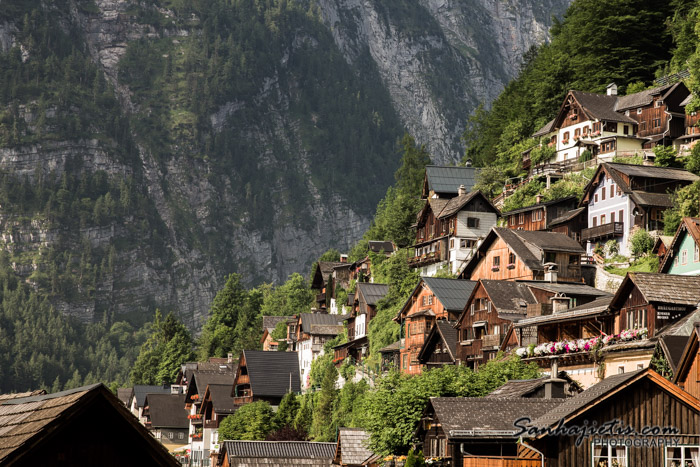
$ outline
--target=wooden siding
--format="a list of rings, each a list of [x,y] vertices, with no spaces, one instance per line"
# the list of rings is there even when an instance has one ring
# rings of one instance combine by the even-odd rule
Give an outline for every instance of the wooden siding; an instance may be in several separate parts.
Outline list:
[[[660,136],[667,130],[669,115],[664,112],[668,109],[665,104],[655,107],[656,97],[653,102],[649,105],[642,107],[642,113],[638,114],[636,108],[629,110],[629,117],[637,121],[638,123],[638,130],[636,135],[640,137]],[[654,127],[653,124],[655,119],[659,119],[660,123],[659,127]],[[680,135],[670,135],[673,137],[681,136]]]
[[[509,215],[508,218],[507,226],[512,229],[519,229],[531,231],[537,231],[546,230],[547,218],[547,211],[544,206],[539,206],[524,212]]]
[[[497,238],[496,240],[486,252],[485,256],[480,259],[470,278],[471,280],[486,279],[506,280],[525,279],[542,279],[542,273],[532,271],[516,256],[513,268],[508,268],[508,264],[510,249],[506,243],[501,238]],[[497,255],[500,259],[500,265],[498,270],[493,270],[493,260]]]
[[[496,226],[497,216],[494,212],[463,210],[456,215],[456,229],[453,235],[460,238],[469,238],[473,239],[482,238],[486,236],[492,227]],[[468,218],[473,218],[478,219],[479,224],[478,228],[468,227]]]
[[[596,422],[599,426],[608,421],[620,420],[622,426],[630,426],[638,431],[647,426],[670,426],[678,428],[681,434],[672,436],[680,438],[680,444],[698,444],[698,433],[700,429],[700,416],[698,412],[651,381],[646,379],[621,390],[613,396],[605,400],[578,417],[568,422],[566,426],[583,426],[584,420],[588,420],[589,426]],[[591,438],[576,446],[576,437],[561,436],[532,442],[539,450],[544,450],[546,467],[588,467],[592,465],[592,453]],[[663,466],[665,461],[665,448],[643,446],[627,448],[628,466]]]
[[[463,467],[541,467],[541,460],[537,459],[521,459],[514,457],[463,457]]]
[[[690,394],[699,399],[700,399],[700,349],[696,340],[694,345],[690,350],[690,355],[695,356],[689,369],[682,379],[678,381],[678,385]]]

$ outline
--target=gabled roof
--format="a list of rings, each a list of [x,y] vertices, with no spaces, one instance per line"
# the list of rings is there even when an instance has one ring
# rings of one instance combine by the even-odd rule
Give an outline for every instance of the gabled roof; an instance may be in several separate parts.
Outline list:
[[[131,453],[145,465],[179,466],[178,462],[168,453],[167,449],[156,440],[103,384],[96,384],[51,394],[36,395],[22,398],[4,399],[0,405],[0,465],[25,465],[28,456],[34,453],[37,448],[43,445],[50,445],[58,433],[65,433],[75,427],[75,423],[80,423],[82,414],[95,413],[99,416],[109,416],[109,426],[100,428],[105,439],[109,440],[121,450],[128,445]],[[64,459],[69,462],[76,459]],[[181,406],[180,411],[185,412]]]
[[[476,285],[476,281],[443,278],[427,277],[420,278],[430,289],[434,293],[436,297],[448,311],[458,312],[462,311],[473,290]]]
[[[677,230],[670,243],[666,245],[669,251],[661,261],[659,268],[659,272],[667,272],[672,264],[672,259],[674,254],[677,254],[677,247],[679,247],[686,233],[690,234],[696,245],[700,245],[700,218],[683,217]],[[672,250],[674,253],[670,254]]]
[[[674,375],[673,380],[674,384],[677,384],[684,379],[691,368],[694,361],[697,358],[700,339],[700,322],[694,323],[694,328],[692,334],[688,337],[680,359],[677,366],[674,370]]]
[[[165,385],[135,385],[133,388],[133,394],[136,401],[137,407],[142,408],[145,403],[146,395],[150,393],[155,394],[170,394],[171,390],[170,385],[169,384]]]
[[[524,284],[526,284],[531,288],[539,289],[559,294],[562,296],[577,296],[600,297],[612,297],[611,293],[587,285],[582,283],[552,283],[544,281],[520,281]]]
[[[292,316],[263,316],[263,329],[273,330],[280,322],[286,322]]]
[[[538,203],[531,205],[512,210],[513,211],[503,212],[502,214],[504,217],[509,215],[516,214],[522,212],[528,212],[538,208],[547,207],[554,205],[562,204],[570,202],[574,202],[578,198],[575,196],[568,196],[570,197],[561,198],[545,202]]]
[[[423,345],[420,350],[418,356],[418,360],[421,361],[427,358],[428,347],[434,348],[433,341],[440,339],[445,343],[445,347],[448,351],[453,362],[456,360],[457,353],[458,331],[454,326],[456,321],[438,320],[429,333],[425,340]]]
[[[374,283],[362,282],[356,284],[356,293],[362,296],[367,304],[373,306],[386,296],[389,290],[389,284],[380,284]]]
[[[300,393],[299,364],[297,352],[263,351],[244,350],[243,352],[252,390],[254,396],[282,397],[289,392]]]
[[[146,398],[149,409],[149,415],[152,428],[187,428],[189,424],[185,407],[185,394],[148,394]]]
[[[232,384],[208,384],[204,399],[206,400],[208,395],[211,399],[214,413],[230,414],[236,411],[236,407],[233,401],[233,397],[231,396],[232,390]],[[201,405],[200,411],[204,411],[204,404]]]
[[[293,459],[327,459],[329,466],[335,454],[336,448],[336,443],[301,441],[223,441],[220,453],[220,459],[222,454],[228,456],[229,459],[246,458]],[[285,465],[275,463],[269,465]]]
[[[616,111],[621,112],[630,109],[642,107],[651,104],[654,96],[661,95],[665,98],[669,94],[679,87],[683,83],[679,82],[678,83],[670,84],[650,89],[645,90],[625,96],[618,96],[617,103],[615,109]]]
[[[642,369],[637,371],[609,376],[576,396],[566,399],[560,405],[534,420],[531,425],[540,428],[551,427],[557,424],[562,418],[566,422],[584,413],[590,408],[625,388],[642,380],[646,379],[656,384],[673,396],[681,400],[696,410],[700,412],[700,402],[696,399],[668,381],[651,369]]]
[[[572,210],[568,211],[568,212],[561,216],[552,220],[549,224],[550,229],[556,225],[564,223],[574,219],[580,214],[584,212],[588,208],[585,206]]]
[[[342,331],[343,322],[350,316],[348,315],[333,314],[321,313],[303,313],[300,315],[302,332],[309,334],[323,334],[325,335],[336,334]]]
[[[485,398],[507,398],[530,397],[547,382],[552,379],[548,376],[543,376],[539,378],[520,380],[510,380],[505,383],[485,396]],[[560,371],[556,377],[566,380],[573,389],[581,393],[582,389],[578,383],[570,377],[566,371]]]
[[[551,120],[538,130],[531,136],[535,137],[544,136],[550,133],[554,130],[554,125],[556,121],[556,118],[555,118]]]
[[[333,262],[319,261],[314,269],[311,285],[311,289],[320,289],[324,286],[327,281],[329,276],[333,271],[335,267],[347,265],[347,263],[339,262]]]
[[[207,386],[213,384],[226,384],[232,387],[237,369],[237,367],[231,372],[227,373],[223,373],[207,371],[196,371],[193,375],[192,380],[196,386],[197,392],[199,396],[199,401],[203,400]],[[191,396],[188,386],[188,391],[187,395]]]
[[[657,302],[691,306],[697,305],[700,300],[698,292],[700,288],[700,276],[688,276],[653,273],[631,272],[626,275],[619,287],[610,305],[611,310],[615,311],[620,309],[629,295],[628,289],[635,285],[648,302]]]
[[[476,176],[479,170],[474,167],[448,166],[443,166],[427,165],[425,175],[423,197],[427,197],[430,191],[437,193],[450,194],[457,195],[460,185],[464,185],[467,191],[471,191],[476,182]]]
[[[473,437],[510,437],[514,435],[515,429],[513,422],[520,417],[536,418],[562,404],[562,399],[520,398],[473,398],[451,397],[433,397],[429,402],[435,412],[435,419],[438,420],[449,439]]]
[[[4,402],[10,400],[30,397],[44,395],[48,393],[43,389],[41,390],[37,390],[24,392],[20,393],[16,393],[0,394],[0,406]]]
[[[613,295],[608,295],[596,299],[586,304],[571,308],[567,310],[547,315],[525,318],[516,323],[514,327],[524,327],[547,323],[574,321],[585,319],[605,313],[608,309]]]
[[[371,252],[378,253],[383,252],[388,254],[393,253],[396,248],[392,241],[382,241],[370,240],[368,243],[368,247]]]
[[[360,428],[351,428],[341,427],[338,432],[337,449],[335,456],[335,462],[339,465],[364,465],[367,460],[374,456],[374,453],[367,448],[369,440],[369,434]]]
[[[468,193],[464,195],[458,196],[450,199],[439,213],[435,213],[437,218],[442,219],[451,216],[460,211],[470,202],[475,198],[481,197],[487,206],[491,208],[493,212],[499,215],[500,211],[492,203],[481,191],[477,190]]]
[[[613,169],[630,177],[640,177],[688,181],[692,182],[700,180],[700,177],[684,169],[668,167],[646,166],[642,165],[607,162],[603,164]]]
[[[671,370],[675,373],[684,351],[686,345],[688,341],[688,336],[682,335],[662,335],[659,339],[659,344],[666,358],[671,367]]]
[[[401,345],[401,341],[399,340],[389,345],[384,347],[379,350],[380,353],[397,353],[400,351]]]
[[[529,288],[529,284],[512,281],[482,279],[480,282],[491,300],[499,315],[503,313],[514,314],[521,314],[525,315],[527,305],[537,303],[537,301]]]
[[[599,94],[573,90],[569,92],[579,104],[584,112],[590,120],[597,120],[636,124],[638,122],[630,117],[626,116],[622,113],[618,113],[615,109],[618,97],[615,95]],[[564,107],[563,104],[560,113],[560,115]]]
[[[133,389],[134,388],[131,387],[127,388],[118,388],[117,391],[117,396],[120,401],[126,406],[128,405],[131,398],[133,394]]]

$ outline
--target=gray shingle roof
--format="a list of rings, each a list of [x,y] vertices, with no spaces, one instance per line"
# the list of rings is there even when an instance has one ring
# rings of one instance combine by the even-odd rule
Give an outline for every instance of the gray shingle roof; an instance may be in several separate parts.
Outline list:
[[[202,400],[208,385],[219,384],[226,384],[232,387],[233,385],[237,367],[230,373],[223,373],[207,371],[198,371],[194,372],[192,380],[196,386],[200,400]]]
[[[368,305],[375,305],[382,299],[386,296],[389,290],[389,285],[385,284],[370,283],[366,282],[357,283],[356,289],[356,293],[361,294]]]
[[[619,303],[621,298],[625,298],[620,295],[625,281],[632,281],[648,301],[653,302],[659,302],[683,305],[697,305],[700,300],[700,276],[693,276],[673,275],[657,273],[651,273],[631,272],[623,281],[613,302],[613,304]]]
[[[151,423],[153,428],[187,428],[189,424],[185,407],[185,394],[148,394],[146,398],[148,404]]]
[[[565,294],[568,296],[578,295],[583,296],[606,297],[612,297],[611,293],[592,287],[582,283],[551,283],[540,281],[523,281],[522,283],[526,284],[530,287],[557,293]]]
[[[473,290],[476,285],[476,281],[471,281],[455,279],[428,277],[422,277],[423,282],[427,285],[437,298],[447,310],[461,312],[464,308]]]
[[[499,214],[499,210],[492,204],[490,200],[479,191],[473,191],[461,196],[457,196],[449,200],[439,212],[433,212],[440,220],[453,215],[461,210],[476,197],[482,197],[488,206],[489,205],[495,213]]]
[[[331,329],[327,326],[343,326],[343,322],[350,316],[348,315],[317,313],[303,313],[301,316],[301,328],[304,333],[313,334],[323,334],[323,330]],[[335,331],[329,333],[329,334],[338,333],[337,328]]]
[[[391,253],[395,250],[395,245],[390,241],[382,241],[370,240],[368,243],[369,250],[375,253],[380,253],[382,250],[386,253]]]
[[[652,193],[640,191],[632,191],[631,196],[632,200],[639,206],[649,206],[664,207],[668,208],[673,206],[672,200],[670,195],[663,193]]]
[[[610,167],[618,171],[631,177],[657,178],[666,179],[692,181],[700,180],[700,178],[692,173],[680,168],[661,167],[619,163],[605,163]]]
[[[549,427],[559,422],[560,419],[568,417],[622,385],[633,379],[642,373],[650,370],[642,369],[634,372],[612,375],[579,394],[573,397],[564,400],[561,404],[545,413],[541,416],[533,420],[532,425],[539,428]]]
[[[551,120],[538,130],[532,135],[534,137],[543,136],[553,131],[554,123],[555,125],[556,118]]]
[[[555,251],[575,253],[581,254],[585,252],[579,243],[562,233],[539,231],[518,231],[506,228],[495,228],[491,231],[499,236],[520,259],[528,268],[534,271],[544,270],[543,259],[543,251]],[[478,260],[477,254],[469,262]],[[482,247],[487,248],[486,242],[482,242]]]
[[[446,193],[457,194],[460,185],[464,185],[467,191],[471,191],[476,182],[476,176],[478,169],[474,167],[462,167],[440,166],[428,165],[426,168],[426,174],[428,185],[428,189],[438,193]]]
[[[232,390],[232,384],[210,384],[208,387],[211,397],[214,412],[219,413],[233,413],[236,409],[233,402],[233,397],[231,396]]]
[[[122,403],[124,403],[124,405],[128,405],[130,399],[133,394],[133,388],[129,387],[131,388],[118,388],[117,392],[117,396]]]
[[[454,328],[456,321],[438,320],[427,336],[418,356],[419,360],[422,360],[428,357],[427,352],[428,347],[433,348],[435,347],[430,344],[437,339],[441,340],[444,342],[453,362],[455,361],[457,354],[458,330]]]
[[[625,96],[619,96],[616,105],[615,110],[619,112],[629,109],[641,107],[648,105],[653,101],[653,96],[664,93],[678,84],[676,83],[649,89]]]
[[[335,454],[336,448],[336,443],[327,443],[303,441],[236,441],[223,441],[224,448],[229,458],[266,458],[303,459],[324,458],[329,460],[329,464]]]
[[[600,120],[637,124],[637,121],[621,113],[616,112],[615,109],[618,97],[613,95],[591,93],[580,91],[570,91],[571,93],[583,108],[586,113],[592,118]]]
[[[299,369],[297,352],[261,351],[243,350],[249,376],[251,388],[254,396],[283,397],[290,389],[291,382],[291,392],[300,392]]]
[[[497,431],[512,432],[515,428],[512,423],[520,417],[529,417],[533,419],[541,416],[561,404],[563,399],[520,398],[474,398],[440,397],[430,399],[430,403],[435,410],[436,418],[449,438],[456,437],[457,433],[450,433],[459,430],[474,430],[473,436],[489,436],[489,431]]]
[[[263,316],[263,329],[274,329],[278,323],[288,320],[291,316]]]
[[[523,319],[517,322],[516,327],[524,327],[538,324],[568,321],[574,321],[587,318],[598,315],[607,311],[612,299],[611,295],[596,299],[589,303],[572,308],[565,311],[561,311],[550,315],[540,316]]]
[[[537,303],[537,301],[526,283],[522,283],[511,281],[482,279],[481,283],[499,314],[504,313],[512,313],[521,314],[525,317],[527,304],[532,304]]]
[[[338,448],[340,452],[340,460],[343,465],[361,465],[369,458],[374,455],[367,447],[369,439],[369,434],[360,428],[350,428],[340,427],[338,437]]]
[[[162,394],[170,394],[170,385],[135,385],[133,389],[133,393],[136,400],[137,407],[143,407],[146,399],[146,394],[152,393],[155,394],[159,393]]]
[[[558,224],[566,222],[573,219],[587,209],[587,207],[582,207],[569,211],[563,215],[555,219],[550,222],[549,227],[552,227]]]
[[[401,341],[399,340],[379,350],[380,353],[392,353],[400,351]]]

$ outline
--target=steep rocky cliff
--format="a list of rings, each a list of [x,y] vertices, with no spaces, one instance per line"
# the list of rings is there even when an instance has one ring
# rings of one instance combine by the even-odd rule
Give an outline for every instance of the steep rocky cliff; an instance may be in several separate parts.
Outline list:
[[[264,7],[254,1],[213,2],[207,7],[176,1],[73,0],[51,4],[14,1],[0,17],[0,42],[7,71],[2,97],[0,165],[3,175],[2,244],[16,273],[47,294],[56,307],[87,320],[111,311],[135,320],[157,307],[176,310],[191,327],[198,328],[214,295],[230,271],[242,272],[249,282],[282,281],[293,271],[305,271],[312,259],[331,246],[346,251],[368,226],[375,206],[391,180],[399,158],[394,144],[405,130],[428,146],[436,162],[449,163],[460,158],[459,138],[467,117],[479,102],[490,102],[516,72],[522,52],[545,39],[551,15],[561,15],[568,0],[486,1],[322,0],[312,3],[281,1]]]

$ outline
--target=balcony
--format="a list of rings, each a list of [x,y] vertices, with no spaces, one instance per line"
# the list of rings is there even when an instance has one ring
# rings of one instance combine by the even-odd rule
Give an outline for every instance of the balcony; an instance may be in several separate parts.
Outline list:
[[[582,241],[594,241],[600,239],[611,237],[621,237],[624,233],[624,222],[613,222],[594,227],[583,229],[581,235]]]
[[[234,397],[234,405],[242,405],[253,402],[253,397],[251,396],[241,396],[239,397]]]
[[[205,420],[203,424],[203,428],[208,429],[217,429],[219,426],[219,421],[217,420]]]
[[[320,343],[313,343],[311,346],[312,353],[313,352],[319,352],[323,350],[324,344]]]
[[[408,259],[409,267],[413,268],[425,266],[442,261],[444,260],[439,250],[427,253],[417,256]]]
[[[495,334],[491,335],[486,335],[482,337],[482,347],[485,348],[492,347],[496,347],[500,346],[501,342],[501,339],[502,335],[500,334]]]

